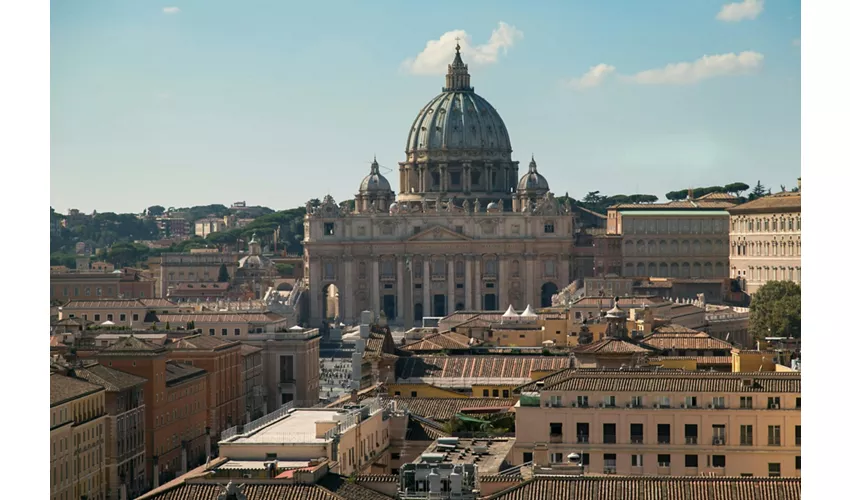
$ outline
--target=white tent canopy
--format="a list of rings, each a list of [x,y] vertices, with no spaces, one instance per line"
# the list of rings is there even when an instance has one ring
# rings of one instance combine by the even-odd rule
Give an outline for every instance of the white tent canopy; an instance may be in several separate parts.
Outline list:
[[[512,305],[509,305],[509,307],[502,317],[504,318],[511,317],[515,317],[519,315],[513,307]]]
[[[537,318],[537,316],[534,312],[529,304],[521,315],[521,317],[526,318]]]

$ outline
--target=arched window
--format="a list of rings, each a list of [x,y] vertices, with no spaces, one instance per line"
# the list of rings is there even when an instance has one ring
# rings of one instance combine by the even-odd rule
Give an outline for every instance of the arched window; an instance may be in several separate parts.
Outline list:
[[[662,262],[659,266],[659,275],[662,277],[668,277],[669,275],[669,269],[667,263]]]
[[[672,263],[670,266],[670,276],[673,277],[679,277],[680,272],[679,265],[678,263]]]
[[[786,224],[785,219],[784,217],[780,219],[780,231],[783,231],[783,233],[786,229]]]
[[[640,255],[645,255],[646,253],[646,245],[644,241],[642,240],[638,240],[637,243],[637,254]]]
[[[709,255],[711,254],[713,250],[712,245],[712,241],[707,239],[704,243],[704,253]]]
[[[689,243],[686,239],[685,241],[682,241],[680,249],[680,255],[690,255],[690,247]]]
[[[646,269],[645,268],[645,264],[641,262],[642,263],[638,263],[636,268],[637,276],[643,276],[647,275],[645,273]]]
[[[648,254],[651,255],[657,255],[657,249],[656,242],[654,241],[649,241],[648,246]]]
[[[462,260],[457,260],[455,263],[454,274],[455,272],[455,277],[463,277],[465,272],[465,264]]]
[[[659,244],[659,254],[663,256],[668,255],[668,251],[667,244],[666,240],[661,240]]]
[[[715,277],[714,270],[712,264],[709,262],[704,264],[704,276],[708,278],[712,278]]]
[[[636,276],[635,275],[634,265],[631,263],[627,263],[625,266],[625,276],[630,277]]]
[[[761,219],[758,219],[756,222],[756,231],[760,232],[762,228]]]
[[[437,276],[446,276],[446,261],[443,259],[436,259],[433,263],[432,275]]]
[[[698,240],[694,240],[692,244],[692,250],[694,255],[700,255],[701,251],[701,245],[699,241]]]
[[[629,240],[628,239],[625,243],[624,255],[628,256],[632,256],[635,255],[635,246],[633,241]]]
[[[679,245],[677,240],[672,240],[670,243],[670,248],[669,255],[673,255],[674,256],[678,255],[679,251]]]
[[[690,264],[686,262],[681,265],[681,277],[683,277],[687,278],[692,276],[691,273]]]
[[[700,263],[694,263],[693,265],[693,269],[692,273],[694,277],[703,277],[702,272],[702,267]]]
[[[657,267],[656,263],[653,262],[648,264],[648,275],[651,276],[658,276],[657,271]]]

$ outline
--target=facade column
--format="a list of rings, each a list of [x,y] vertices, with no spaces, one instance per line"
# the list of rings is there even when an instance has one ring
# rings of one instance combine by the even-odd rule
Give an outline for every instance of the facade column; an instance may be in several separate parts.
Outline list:
[[[430,180],[429,169],[427,165],[426,165],[421,168],[420,178],[422,186],[422,192],[427,192],[430,188]]]
[[[312,326],[317,326],[321,325],[322,318],[321,275],[323,271],[321,268],[322,262],[317,259],[310,264],[309,289],[309,294],[310,322]]]
[[[404,255],[398,255],[397,258],[396,293],[396,321],[401,322],[403,325],[407,311],[404,298],[405,284],[404,278],[405,272]]]
[[[422,278],[423,284],[422,291],[423,289],[423,317],[427,317],[431,316],[431,303],[432,301],[430,291],[430,255],[425,255],[423,258],[423,274]]]
[[[482,310],[482,292],[481,285],[482,281],[481,266],[482,264],[480,256],[476,256],[474,264],[474,273],[473,278],[474,290],[473,294],[474,310],[478,311]]]
[[[381,310],[380,299],[380,288],[379,265],[380,256],[373,256],[372,267],[372,281],[371,285],[372,299],[372,310],[376,318],[379,316]]]
[[[454,256],[450,254],[447,258],[447,287],[448,285],[447,300],[448,304],[446,310],[447,315],[452,314],[455,310],[455,285]]]
[[[465,293],[465,299],[464,306],[466,310],[474,310],[472,297],[473,291],[473,276],[472,261],[470,255],[465,255],[464,287]]]
[[[509,256],[502,256],[499,261],[498,292],[498,302],[500,310],[504,311],[507,310],[509,302],[508,292],[509,288]],[[520,307],[520,304],[515,304],[516,309]]]
[[[526,266],[526,274],[525,278],[526,286],[526,299],[527,303],[532,305],[532,307],[537,307],[539,303],[536,299],[534,291],[535,289],[536,277],[534,273],[534,260],[535,256],[532,254],[526,254],[524,255]]]
[[[558,255],[559,260],[558,265],[558,279],[556,283],[559,287],[559,291],[570,284],[571,279],[570,266],[570,261],[563,253]]]
[[[471,192],[471,174],[470,170],[471,166],[468,162],[463,163],[462,177],[463,191],[466,192]]]
[[[354,281],[354,268],[353,257],[349,255],[344,257],[344,288],[339,291],[340,295],[345,294],[341,301],[343,305],[340,316],[346,324],[353,324],[357,317],[354,304],[354,296],[356,288]]]

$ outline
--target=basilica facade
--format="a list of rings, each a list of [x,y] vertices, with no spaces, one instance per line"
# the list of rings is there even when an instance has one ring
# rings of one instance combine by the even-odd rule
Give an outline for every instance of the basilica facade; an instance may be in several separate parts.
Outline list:
[[[551,297],[570,282],[574,219],[567,206],[556,200],[533,158],[521,177],[519,163],[513,160],[508,130],[495,108],[475,92],[457,46],[454,61],[449,66],[443,91],[421,108],[409,131],[404,161],[400,162],[398,196],[374,160],[355,197],[353,209],[327,195],[318,206],[308,205],[304,223],[305,277],[309,289],[311,326],[336,317],[347,325],[355,322],[363,310],[382,311],[390,322],[409,326],[424,317],[441,317],[458,310],[500,310],[551,305]]]

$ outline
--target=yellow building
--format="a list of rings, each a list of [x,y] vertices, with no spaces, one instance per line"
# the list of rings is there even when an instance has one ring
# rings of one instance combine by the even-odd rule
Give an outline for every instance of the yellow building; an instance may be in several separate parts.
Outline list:
[[[106,392],[103,387],[71,377],[55,373],[50,375],[51,465],[50,480],[52,500],[74,500],[85,497],[91,500],[104,500],[106,495],[104,467],[105,453]]]
[[[425,397],[426,398],[468,398],[469,395],[438,387],[424,383],[404,383],[402,384],[387,384],[387,393],[393,396],[407,398]]]
[[[513,463],[533,462],[544,467],[563,462],[570,453],[580,454],[585,470],[590,473],[602,473],[687,476],[707,475],[800,477],[801,451],[801,381],[799,372],[754,372],[748,373],[686,372],[643,370],[608,371],[592,370],[566,370],[542,379],[542,387],[529,383],[516,407],[516,441]]]

